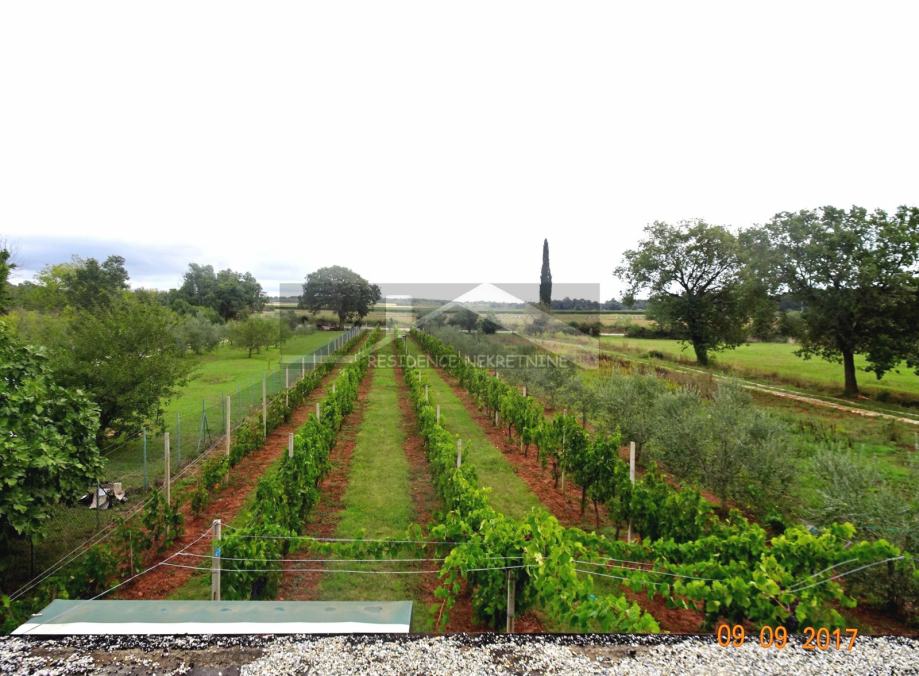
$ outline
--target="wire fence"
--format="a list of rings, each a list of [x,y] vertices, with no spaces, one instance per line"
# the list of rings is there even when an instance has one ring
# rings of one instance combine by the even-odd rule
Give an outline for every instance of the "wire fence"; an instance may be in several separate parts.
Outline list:
[[[28,569],[19,568],[31,578],[38,571],[66,560],[75,552],[84,552],[88,545],[106,537],[118,520],[131,517],[145,504],[154,489],[162,487],[165,478],[166,436],[168,432],[171,485],[179,486],[214,449],[225,445],[228,407],[231,432],[236,430],[249,416],[260,412],[264,397],[268,400],[294,386],[320,364],[336,358],[335,353],[362,330],[359,326],[339,333],[314,351],[301,354],[283,354],[274,369],[266,372],[261,380],[242,387],[231,384],[224,393],[201,400],[199,409],[193,414],[179,412],[166,415],[159,425],[150,427],[134,437],[122,440],[103,449],[104,471],[97,486],[87,486],[88,500],[102,485],[111,494],[111,485],[118,483],[127,498],[126,504],[109,509],[88,509],[88,504],[60,505],[46,538],[32,549],[28,543],[18,543],[17,551],[8,552],[12,558],[29,561]]]

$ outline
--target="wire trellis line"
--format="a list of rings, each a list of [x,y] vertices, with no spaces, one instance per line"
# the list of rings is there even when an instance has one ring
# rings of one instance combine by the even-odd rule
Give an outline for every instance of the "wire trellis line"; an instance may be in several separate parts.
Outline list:
[[[289,562],[294,563],[398,563],[421,562],[441,562],[446,561],[446,557],[438,558],[380,558],[358,559],[309,559],[287,558],[252,558],[219,556],[208,554],[185,552],[182,556],[211,559],[219,559],[223,561],[272,562],[285,563]],[[498,560],[521,560],[523,556],[488,556],[487,559]]]
[[[650,574],[656,574],[679,578],[703,581],[718,581],[718,578],[711,578],[688,575],[637,567],[631,567],[625,564],[634,563],[642,563],[640,562],[634,562],[624,561],[620,564],[599,563],[579,560],[574,560],[576,564],[600,567],[606,567],[615,568]]]

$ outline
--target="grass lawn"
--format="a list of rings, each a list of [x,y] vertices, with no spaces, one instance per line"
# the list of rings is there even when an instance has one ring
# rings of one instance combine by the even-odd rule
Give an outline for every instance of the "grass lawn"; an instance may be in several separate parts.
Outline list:
[[[728,370],[740,376],[748,376],[837,395],[841,393],[843,386],[843,372],[841,363],[836,363],[817,358],[805,359],[795,356],[796,345],[784,343],[750,343],[712,355],[713,367]],[[858,371],[860,389],[876,398],[919,402],[919,376],[904,364],[895,372],[889,372],[879,381],[872,373]],[[668,359],[691,362],[695,367],[693,350],[676,340],[658,339],[641,339],[611,336],[603,336],[601,340],[601,348],[607,351],[616,351],[645,355],[652,350],[664,354]],[[856,356],[856,368],[863,368],[865,363],[864,357]]]
[[[336,535],[345,538],[362,536],[380,538],[401,536],[415,519],[410,483],[410,467],[403,448],[406,439],[403,426],[395,370],[384,366],[371,369],[367,376],[371,381],[363,417],[351,458],[348,483]],[[420,603],[418,589],[423,577],[413,574],[368,574],[328,573],[323,575],[320,584],[320,598],[326,600],[374,600],[378,601],[415,600],[412,622],[412,631],[433,631],[435,609]],[[388,564],[375,562],[367,564],[346,564],[338,567],[373,570],[413,570],[412,564]],[[401,558],[424,556],[419,549],[407,548]],[[436,569],[436,564],[421,564]]]
[[[474,464],[480,484],[491,489],[490,502],[495,509],[514,518],[523,518],[532,508],[545,509],[539,499],[517,475],[512,465],[492,443],[476,421],[472,418],[462,402],[454,393],[452,389],[434,368],[425,366],[432,401],[441,406],[442,422],[446,429],[463,440],[463,459]],[[409,352],[421,355],[420,348],[409,340]]]

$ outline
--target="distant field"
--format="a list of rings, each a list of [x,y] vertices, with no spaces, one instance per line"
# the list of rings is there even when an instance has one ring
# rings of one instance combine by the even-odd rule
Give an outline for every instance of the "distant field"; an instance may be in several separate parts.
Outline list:
[[[712,365],[739,375],[767,379],[806,389],[817,389],[826,393],[838,394],[842,391],[843,383],[842,365],[817,358],[803,359],[794,355],[797,346],[785,343],[752,343],[712,355]],[[919,401],[919,377],[903,363],[897,372],[890,372],[878,381],[872,373],[860,371],[858,375],[860,388],[866,393],[881,399],[908,401]],[[690,346],[685,346],[676,340],[658,339],[640,339],[612,336],[601,337],[601,348],[605,351],[618,351],[645,355],[652,350],[663,354],[667,359],[694,362],[694,355]],[[865,359],[856,356],[857,368],[865,368]]]

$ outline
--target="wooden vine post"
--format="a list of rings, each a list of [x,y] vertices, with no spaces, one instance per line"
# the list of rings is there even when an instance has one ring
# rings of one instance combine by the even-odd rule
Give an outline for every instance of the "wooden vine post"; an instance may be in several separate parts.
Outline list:
[[[211,601],[221,601],[221,550],[219,543],[222,533],[221,519],[214,519],[212,523],[212,546],[213,552],[211,574]]]

